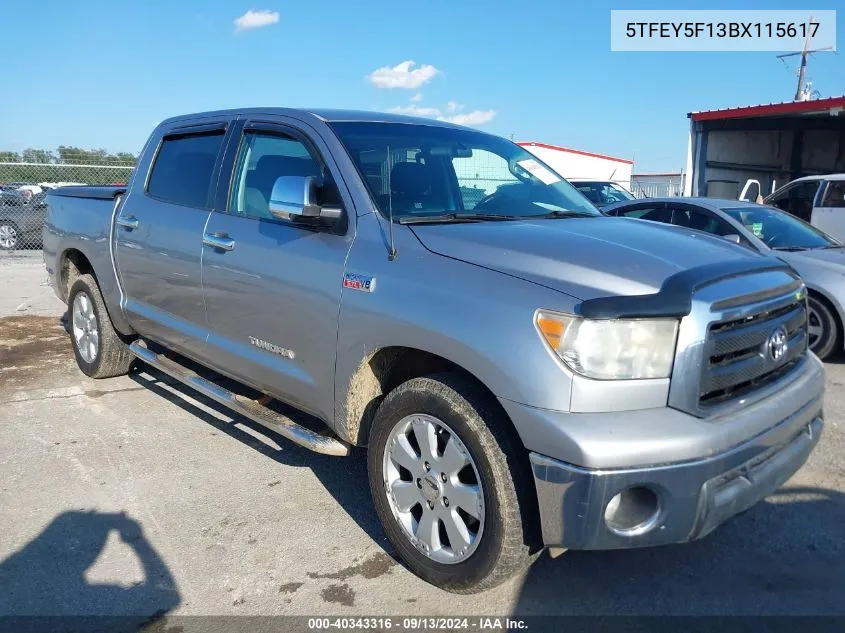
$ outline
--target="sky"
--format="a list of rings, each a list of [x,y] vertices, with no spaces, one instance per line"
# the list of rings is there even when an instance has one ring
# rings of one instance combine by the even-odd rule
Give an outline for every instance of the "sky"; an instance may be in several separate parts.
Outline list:
[[[433,0],[423,2],[323,0],[319,2],[295,0],[145,0],[4,0],[4,87],[0,107],[0,150],[20,151],[28,147],[55,149],[59,144],[137,153],[155,124],[171,115],[224,108],[260,106],[321,107],[404,111],[456,121],[520,141],[538,141],[635,160],[635,172],[681,171],[686,159],[690,111],[791,100],[795,92],[797,59],[786,65],[771,52],[610,52],[610,9],[693,8],[799,9],[804,2],[711,0],[698,6],[652,0],[646,4],[536,0]],[[822,97],[845,94],[845,57],[827,51],[811,57],[808,76]],[[839,9],[837,31],[845,34],[845,7],[840,1],[814,0],[812,9]]]

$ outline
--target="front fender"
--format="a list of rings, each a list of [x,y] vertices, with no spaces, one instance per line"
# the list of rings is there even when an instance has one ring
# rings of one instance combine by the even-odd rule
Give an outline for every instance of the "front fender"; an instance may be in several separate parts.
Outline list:
[[[361,420],[350,420],[350,411],[359,414],[362,408],[351,405],[362,365],[378,351],[388,347],[403,347],[424,351],[444,358],[475,376],[497,397],[537,407],[565,411],[570,405],[571,375],[540,339],[533,322],[535,310],[541,307],[571,313],[576,299],[536,284],[427,251],[406,227],[396,226],[396,242],[399,256],[389,262],[379,233],[371,240],[372,231],[360,231],[347,262],[347,272],[376,277],[375,291],[367,292],[344,288],[340,307],[335,388],[335,428],[342,434]],[[375,214],[361,217],[361,224],[379,222]]]

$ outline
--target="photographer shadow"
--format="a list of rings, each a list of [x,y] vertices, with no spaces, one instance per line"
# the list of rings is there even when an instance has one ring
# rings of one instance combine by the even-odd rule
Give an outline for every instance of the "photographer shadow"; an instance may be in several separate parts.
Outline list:
[[[140,524],[123,513],[102,513],[94,511],[69,511],[56,516],[38,536],[0,563],[0,616],[119,616],[122,624],[130,630],[159,617],[180,604],[180,598],[174,579],[165,563],[145,537]],[[89,582],[85,574],[95,563],[106,545],[109,535],[115,531],[137,557],[144,574],[144,581],[127,584],[101,584]]]

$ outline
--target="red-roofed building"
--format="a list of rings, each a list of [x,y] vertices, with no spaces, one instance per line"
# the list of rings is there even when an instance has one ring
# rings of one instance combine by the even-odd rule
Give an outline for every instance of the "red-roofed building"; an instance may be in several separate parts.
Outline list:
[[[612,181],[621,185],[627,189],[631,187],[632,160],[538,142],[521,142],[517,143],[536,156],[562,176],[569,180]]]
[[[685,195],[737,198],[748,180],[760,182],[763,196],[792,179],[803,176],[845,171],[845,95],[829,98],[738,107],[689,113],[690,131],[686,173]]]

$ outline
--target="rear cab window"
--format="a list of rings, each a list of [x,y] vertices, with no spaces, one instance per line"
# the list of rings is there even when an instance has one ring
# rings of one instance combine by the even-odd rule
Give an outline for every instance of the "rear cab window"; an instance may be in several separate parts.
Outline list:
[[[187,133],[164,136],[153,163],[146,189],[147,195],[165,202],[199,208],[207,208],[215,165],[223,143],[225,131],[222,129],[199,133]]]

